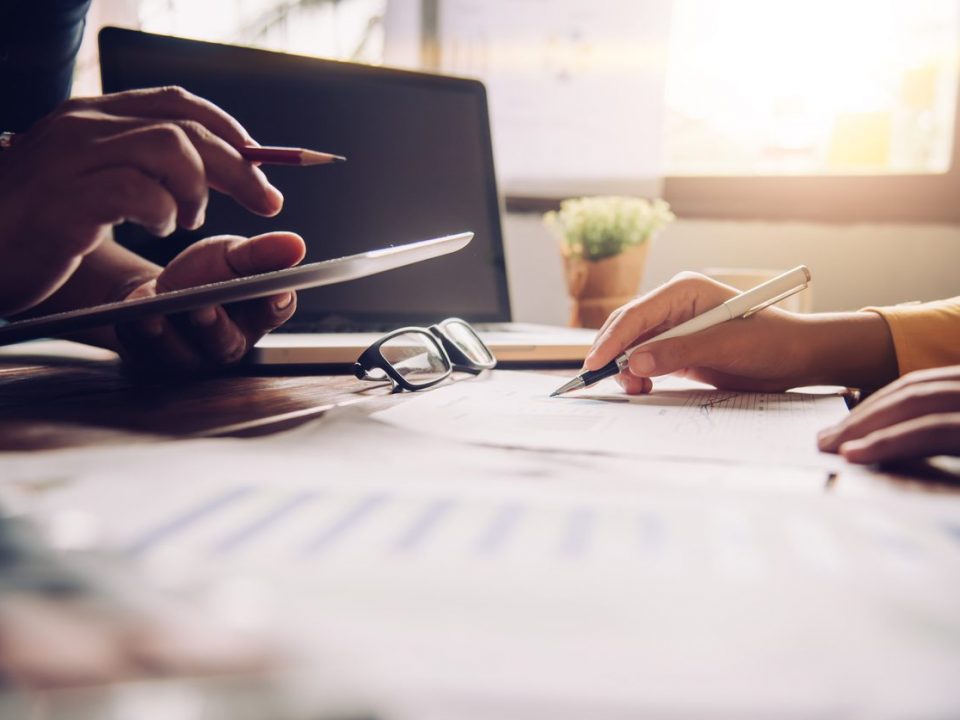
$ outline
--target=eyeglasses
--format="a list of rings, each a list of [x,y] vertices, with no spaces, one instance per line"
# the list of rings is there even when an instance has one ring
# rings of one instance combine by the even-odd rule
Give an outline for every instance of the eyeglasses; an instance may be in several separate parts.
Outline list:
[[[400,328],[384,336],[364,351],[353,366],[356,378],[368,380],[392,380],[395,392],[401,390],[414,391],[424,389],[441,382],[455,370],[477,373],[496,366],[496,359],[471,326],[460,318],[450,318],[427,328],[413,327]]]

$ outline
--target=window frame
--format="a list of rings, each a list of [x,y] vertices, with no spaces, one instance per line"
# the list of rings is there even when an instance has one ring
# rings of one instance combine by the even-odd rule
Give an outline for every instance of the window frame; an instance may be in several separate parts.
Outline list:
[[[690,218],[770,220],[794,220],[841,223],[867,222],[937,223],[960,224],[960,91],[954,112],[953,142],[948,170],[944,173],[904,174],[789,176],[666,176],[663,180],[663,194],[679,217]]]

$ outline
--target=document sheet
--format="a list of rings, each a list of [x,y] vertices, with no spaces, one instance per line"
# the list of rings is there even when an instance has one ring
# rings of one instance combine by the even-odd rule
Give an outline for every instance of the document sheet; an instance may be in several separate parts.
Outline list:
[[[611,381],[570,395],[552,398],[548,395],[564,381],[556,376],[499,371],[488,375],[442,387],[375,414],[375,418],[404,428],[452,439],[501,446],[659,457],[831,467],[838,465],[837,458],[817,452],[816,431],[842,420],[848,412],[841,396],[796,392],[779,394],[724,392],[699,383],[672,378],[658,380],[651,395],[627,396]]]

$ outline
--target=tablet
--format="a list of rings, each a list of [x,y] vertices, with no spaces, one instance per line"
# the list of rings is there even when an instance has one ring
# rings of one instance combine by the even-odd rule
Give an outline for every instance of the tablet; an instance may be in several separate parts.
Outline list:
[[[96,327],[128,321],[144,316],[180,313],[208,306],[253,299],[291,291],[345,282],[409,265],[458,251],[473,239],[472,231],[384,248],[348,256],[255,275],[173,291],[146,298],[110,303],[12,322],[0,328],[0,345],[7,345],[28,340],[58,336]]]

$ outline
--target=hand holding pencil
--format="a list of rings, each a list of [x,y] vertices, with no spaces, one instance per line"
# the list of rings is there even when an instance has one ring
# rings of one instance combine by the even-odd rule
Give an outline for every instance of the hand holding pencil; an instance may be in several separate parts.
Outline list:
[[[134,293],[161,293],[174,281],[177,287],[198,285],[233,276],[278,269],[298,263],[305,251],[303,240],[293,233],[271,232],[253,239],[227,235],[201,240],[163,269],[113,242],[111,227],[128,221],[161,239],[179,227],[194,231],[204,226],[209,190],[220,191],[251,212],[266,217],[276,216],[283,207],[283,196],[257,164],[315,165],[342,162],[341,156],[294,148],[262,148],[229,113],[179,87],[164,87],[70,100],[20,134],[0,136],[0,275],[0,317],[15,317],[27,313],[46,314],[120,300]],[[287,293],[237,308],[208,307],[172,321],[162,317],[114,331],[89,332],[81,339],[119,351],[129,363],[178,372],[208,370],[238,361],[263,333],[283,323],[296,309],[295,295]]]

